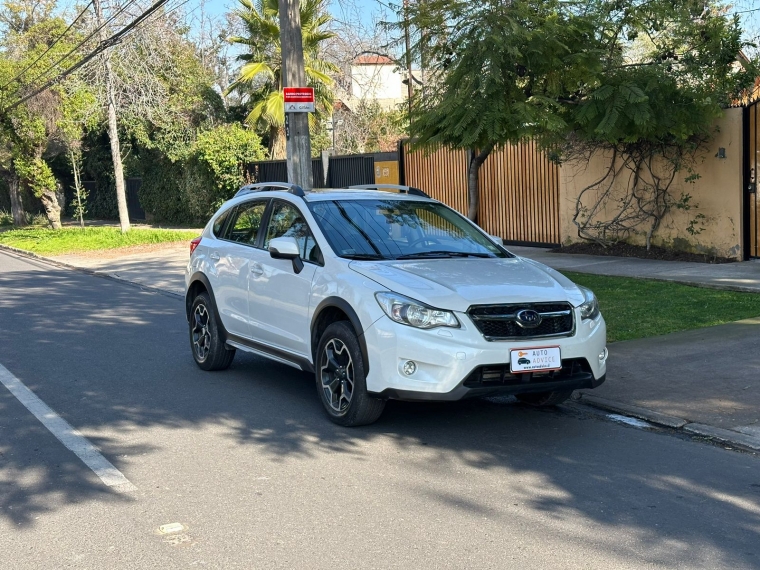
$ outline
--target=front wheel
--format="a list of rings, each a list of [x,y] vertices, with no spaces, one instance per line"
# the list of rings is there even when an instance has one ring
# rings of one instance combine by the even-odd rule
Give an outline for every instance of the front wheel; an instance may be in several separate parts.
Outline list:
[[[315,361],[316,386],[321,401],[329,418],[335,423],[345,426],[359,426],[373,423],[381,416],[386,401],[369,396],[366,389],[365,366],[358,340],[352,326],[347,322],[341,321],[329,325],[323,334],[319,343]]]
[[[192,303],[189,327],[190,341],[194,359],[200,368],[207,371],[223,370],[229,367],[235,357],[235,350],[226,348],[220,335],[213,306],[208,293],[202,292],[197,295]]]
[[[520,394],[516,395],[516,398],[523,403],[538,407],[556,406],[566,401],[572,394],[572,390],[566,390],[564,391],[558,391]]]

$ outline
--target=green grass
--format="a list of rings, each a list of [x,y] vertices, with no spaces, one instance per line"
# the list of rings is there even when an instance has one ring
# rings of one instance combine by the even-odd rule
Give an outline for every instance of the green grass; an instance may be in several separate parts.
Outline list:
[[[597,295],[602,313],[608,326],[608,340],[612,342],[660,335],[680,331],[727,323],[742,319],[760,316],[760,294],[718,290],[694,287],[673,283],[642,279],[562,272],[578,284],[589,288]]]
[[[195,231],[148,229],[133,229],[123,235],[118,228],[108,227],[89,227],[85,228],[66,228],[59,230],[32,228],[4,231],[0,233],[0,244],[9,246],[43,255],[57,255],[87,251],[117,248],[127,246],[178,241],[188,241],[199,234]]]

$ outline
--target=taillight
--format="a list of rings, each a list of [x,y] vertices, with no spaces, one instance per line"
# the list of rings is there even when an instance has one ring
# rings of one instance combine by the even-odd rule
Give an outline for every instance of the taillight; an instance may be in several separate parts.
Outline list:
[[[192,254],[198,246],[200,244],[202,237],[200,236],[191,240],[190,245],[190,252],[191,256]]]

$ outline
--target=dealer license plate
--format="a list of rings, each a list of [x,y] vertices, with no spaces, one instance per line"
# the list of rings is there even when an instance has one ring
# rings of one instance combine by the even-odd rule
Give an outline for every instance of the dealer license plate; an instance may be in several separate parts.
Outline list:
[[[512,373],[559,370],[562,366],[561,361],[560,347],[539,347],[537,348],[526,348],[510,350],[510,364]]]

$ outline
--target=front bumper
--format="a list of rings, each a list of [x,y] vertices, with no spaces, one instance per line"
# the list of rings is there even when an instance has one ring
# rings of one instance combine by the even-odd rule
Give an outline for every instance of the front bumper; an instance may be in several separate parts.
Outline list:
[[[601,316],[592,321],[582,321],[576,309],[576,329],[573,336],[557,338],[487,341],[465,314],[457,312],[457,317],[462,325],[460,329],[442,328],[422,330],[398,324],[383,316],[364,332],[370,364],[367,379],[367,390],[377,397],[388,399],[447,401],[495,393],[513,394],[594,388],[604,382],[606,375],[606,326]],[[511,374],[509,367],[509,350],[542,347],[560,346],[563,369],[549,373],[537,373]],[[416,364],[416,371],[410,375],[403,373],[403,364],[410,360]]]

